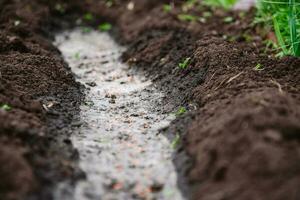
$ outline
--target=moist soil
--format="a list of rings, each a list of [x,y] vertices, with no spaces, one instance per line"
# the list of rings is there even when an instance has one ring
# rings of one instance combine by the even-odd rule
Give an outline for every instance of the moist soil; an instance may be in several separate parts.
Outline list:
[[[203,6],[199,9],[188,9],[189,13],[201,16],[208,11],[214,14],[203,21],[190,22],[178,20],[177,15],[182,12],[182,2],[174,2],[175,8],[170,12],[163,12],[163,4],[170,1],[147,0],[117,1],[110,7],[103,1],[91,0],[87,1],[73,0],[63,1],[23,0],[0,0],[0,103],[10,105],[11,109],[0,109],[0,199],[51,199],[52,189],[59,181],[68,180],[73,182],[85,176],[77,166],[77,153],[69,139],[71,132],[70,126],[76,126],[78,117],[80,103],[84,99],[83,86],[76,82],[74,76],[58,51],[52,44],[54,31],[73,27],[80,22],[85,26],[96,27],[100,22],[111,22],[114,28],[111,32],[119,42],[129,47],[121,59],[145,73],[159,88],[165,95],[165,110],[172,112],[182,106],[186,107],[188,112],[177,118],[166,132],[181,134],[181,142],[175,164],[183,179],[191,199],[261,199],[265,200],[300,199],[300,95],[299,91],[300,71],[300,59],[292,57],[275,58],[273,52],[265,49],[264,39],[273,37],[273,33],[264,33],[259,25],[252,25],[255,10],[245,13],[211,10]],[[184,69],[178,68],[178,63],[188,57],[192,58],[190,64]],[[84,20],[83,15],[89,11],[94,16],[92,20]],[[180,156],[183,151],[190,157],[184,163]],[[230,22],[224,19],[228,16],[234,17]],[[262,66],[260,70],[254,70],[258,63]]]

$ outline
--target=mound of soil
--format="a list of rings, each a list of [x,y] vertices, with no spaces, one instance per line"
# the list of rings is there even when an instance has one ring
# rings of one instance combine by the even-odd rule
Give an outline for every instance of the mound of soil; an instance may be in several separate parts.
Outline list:
[[[75,82],[71,72],[62,59],[59,53],[51,44],[51,31],[72,26],[81,21],[86,25],[96,26],[102,22],[112,22],[116,28],[112,32],[119,41],[128,45],[129,49],[123,56],[124,61],[144,71],[166,95],[166,109],[171,111],[185,105],[189,112],[175,121],[169,131],[180,133],[182,140],[180,151],[185,151],[191,159],[190,167],[185,173],[192,199],[299,199],[300,150],[299,146],[300,130],[300,94],[299,90],[300,74],[300,59],[292,57],[276,58],[266,55],[260,27],[250,25],[256,11],[252,10],[245,14],[212,10],[203,6],[198,9],[186,8],[188,13],[199,16],[209,12],[212,16],[199,21],[186,21],[178,19],[178,14],[182,13],[182,3],[174,1],[175,8],[169,12],[163,11],[163,4],[170,1],[147,0],[117,1],[110,7],[105,1],[88,0],[62,1],[25,0],[21,2],[16,0],[1,0],[0,5],[0,103],[11,105],[11,110],[0,109],[0,164],[0,174],[2,178],[0,185],[0,199],[21,199],[27,196],[33,199],[47,199],[51,197],[51,187],[60,180],[76,178],[79,174],[76,165],[76,154],[68,139],[69,135],[68,126],[78,114],[78,107],[83,97],[80,85]],[[180,69],[177,64],[186,58],[191,58],[191,63],[184,69]],[[87,12],[93,13],[94,20],[89,21],[79,20]],[[229,16],[233,16],[230,21],[224,19]],[[261,68],[254,68],[259,64]]]

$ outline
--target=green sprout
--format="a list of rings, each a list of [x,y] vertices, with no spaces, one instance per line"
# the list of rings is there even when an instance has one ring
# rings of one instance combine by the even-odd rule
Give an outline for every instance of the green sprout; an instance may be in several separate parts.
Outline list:
[[[163,7],[164,12],[168,13],[172,10],[172,6],[169,4],[164,4]]]
[[[14,26],[19,26],[21,22],[20,20],[15,20],[14,22]]]
[[[186,108],[184,107],[180,107],[176,113],[175,114],[176,116],[180,116],[187,112]]]
[[[2,104],[0,107],[0,109],[5,111],[9,111],[13,108],[7,104]]]
[[[172,149],[176,149],[177,147],[180,143],[180,135],[177,133],[175,137],[171,143],[171,147]]]
[[[222,20],[226,23],[230,23],[234,21],[234,18],[229,16],[227,17],[226,17]]]
[[[181,69],[186,69],[190,63],[191,59],[189,56],[188,58],[186,58],[181,62],[178,64],[178,67]]]
[[[86,13],[83,18],[87,21],[92,21],[94,17],[93,16],[91,13]]]
[[[103,23],[98,26],[98,30],[103,31],[108,31],[112,29],[112,25],[109,23]]]
[[[238,0],[203,0],[203,4],[211,7],[221,7],[225,9],[229,9],[234,6],[237,1]]]
[[[179,20],[183,21],[192,22],[196,21],[198,17],[193,15],[185,14],[179,14],[178,17]]]
[[[112,7],[114,2],[113,0],[106,0],[106,6],[108,7]]]
[[[61,14],[65,13],[65,8],[61,5],[63,4],[57,3],[55,6],[55,10],[61,13]]]
[[[87,27],[83,27],[82,30],[83,33],[89,33],[93,30],[91,28]]]
[[[197,2],[197,0],[186,0],[186,1],[182,6],[182,10],[185,12],[195,7],[195,6]]]
[[[264,70],[261,64],[259,62],[254,68],[255,71],[259,71]]]
[[[205,18],[208,18],[212,16],[212,13],[208,11],[203,12],[203,15],[201,15]]]
[[[77,52],[74,54],[74,58],[78,60],[79,58],[80,60],[80,54],[81,53]]]

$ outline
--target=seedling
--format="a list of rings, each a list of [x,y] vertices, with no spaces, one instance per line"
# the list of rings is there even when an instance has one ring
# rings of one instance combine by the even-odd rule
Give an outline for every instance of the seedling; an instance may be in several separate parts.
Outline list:
[[[86,13],[83,18],[84,18],[84,20],[88,21],[92,21],[94,17],[93,16],[91,13]]]
[[[187,14],[179,14],[178,17],[179,20],[183,21],[192,22],[197,20],[197,16],[195,16]]]
[[[205,5],[213,7],[223,7],[225,9],[229,9],[238,1],[236,0],[204,0],[203,3]]]
[[[185,69],[189,66],[191,59],[190,57],[186,58],[185,58],[182,63],[181,61],[178,65],[179,68],[181,69]]]
[[[61,13],[61,14],[65,13],[65,8],[61,5],[63,4],[57,3],[55,6],[55,10]]]
[[[176,149],[177,147],[180,143],[180,135],[177,133],[171,144],[171,148]]]
[[[176,116],[180,116],[187,112],[186,108],[184,107],[180,107],[176,113],[175,114]]]
[[[108,31],[112,29],[112,25],[109,23],[103,23],[98,26],[98,30],[102,31],[105,32],[103,31]]]
[[[229,17],[226,17],[222,20],[226,23],[230,23],[234,21],[233,17],[227,16]]]
[[[93,30],[91,28],[87,27],[83,27],[82,29],[83,33],[89,33]]]
[[[21,22],[20,20],[15,20],[14,22],[14,26],[19,26]]]
[[[255,67],[254,69],[255,71],[259,71],[264,70],[261,64],[259,62]]]
[[[172,8],[173,7],[169,4],[164,4],[163,7],[164,12],[168,13],[171,12]]]
[[[212,13],[208,11],[203,12],[203,15],[201,15],[205,18],[208,18],[212,16]]]
[[[182,9],[185,13],[186,12],[191,9],[194,8],[197,2],[197,0],[186,0],[186,2],[182,5]]]
[[[112,0],[106,0],[106,6],[109,7],[113,6],[114,1]]]
[[[81,53],[77,52],[74,54],[74,58],[78,60],[79,58],[80,60],[80,54]]]
[[[5,111],[9,111],[13,108],[7,104],[2,104],[0,107],[0,109]]]

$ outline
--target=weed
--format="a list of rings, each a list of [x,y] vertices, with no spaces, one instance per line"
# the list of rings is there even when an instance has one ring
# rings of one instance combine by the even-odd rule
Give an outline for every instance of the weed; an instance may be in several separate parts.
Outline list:
[[[112,26],[110,23],[103,23],[98,26],[98,30],[103,31],[107,31],[111,30]]]
[[[164,4],[163,6],[163,10],[166,14],[167,13],[171,12],[172,8],[173,7],[169,4]]]
[[[285,55],[289,55],[300,56],[300,28],[299,19],[297,18],[300,14],[300,4],[293,0],[275,0],[271,1],[263,0],[258,0],[258,11],[257,16],[255,22],[258,23],[263,23],[266,29],[272,29],[276,36],[277,40],[277,44],[282,52],[278,54],[280,56]]]
[[[255,72],[256,71],[259,71],[264,70],[263,66],[259,63],[254,67]]]
[[[176,149],[177,147],[180,143],[180,135],[177,133],[171,144],[171,148]]]
[[[203,0],[203,4],[211,7],[223,7],[225,9],[229,9],[238,1],[236,0]]]
[[[198,17],[193,15],[187,14],[179,14],[178,17],[179,20],[183,21],[192,22],[196,21]]]
[[[180,116],[187,112],[186,108],[184,107],[180,107],[176,113],[175,114],[176,116]]]
[[[189,56],[188,58],[186,58],[181,62],[178,64],[178,67],[181,69],[186,69],[190,63],[191,59]]]
[[[2,104],[0,107],[0,109],[5,111],[9,111],[13,108],[7,104]]]
[[[83,18],[84,20],[88,21],[92,21],[94,18],[92,14],[90,13],[86,13]]]

